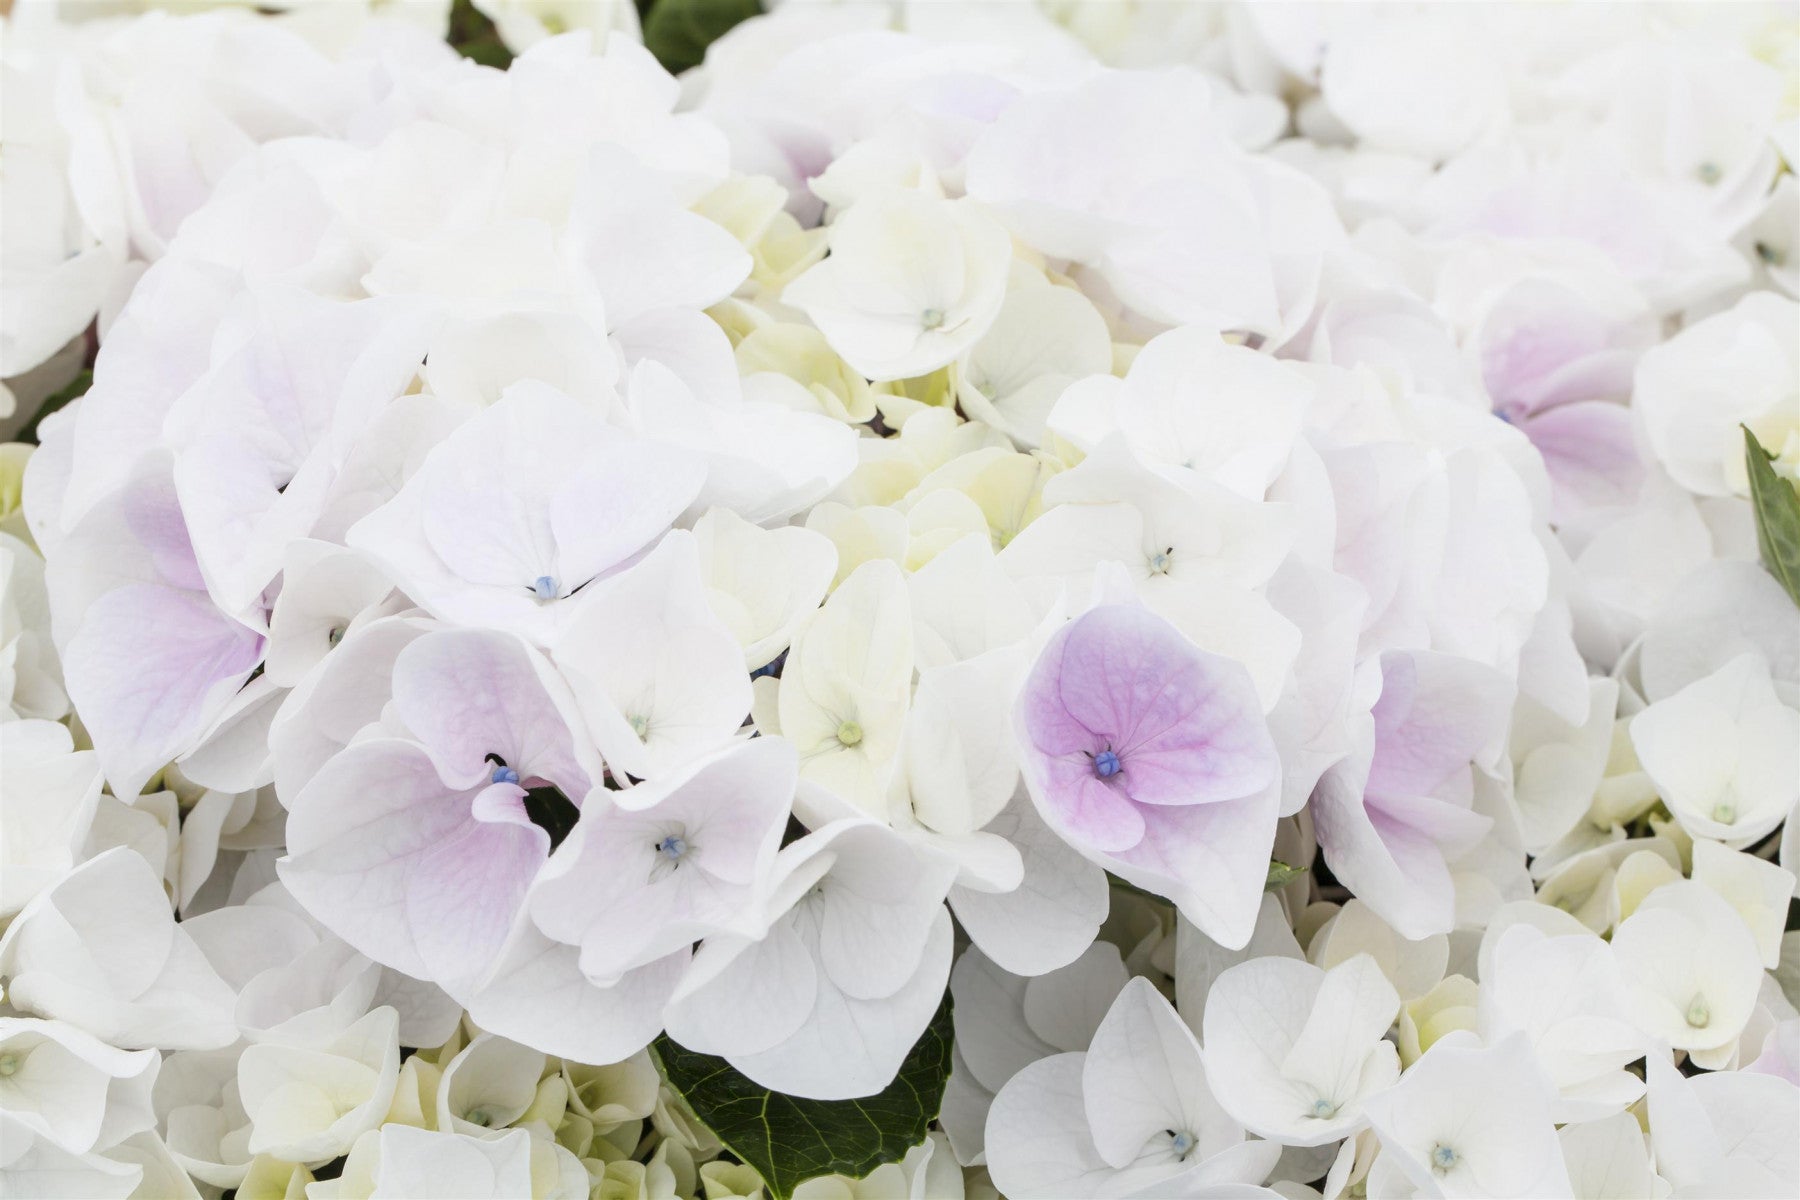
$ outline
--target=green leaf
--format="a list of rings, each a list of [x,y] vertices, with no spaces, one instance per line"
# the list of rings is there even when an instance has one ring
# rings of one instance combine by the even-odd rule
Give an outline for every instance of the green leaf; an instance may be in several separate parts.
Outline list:
[[[677,74],[702,62],[708,46],[736,25],[762,11],[758,0],[655,0],[643,22],[643,43],[669,72]]]
[[[1264,887],[1265,892],[1275,891],[1285,886],[1306,873],[1309,868],[1302,866],[1293,866],[1277,860],[1271,860],[1269,866]]]
[[[498,34],[491,20],[474,7],[470,0],[454,0],[450,14],[447,40],[458,53],[482,65],[503,69],[509,65],[513,57]]]
[[[787,1200],[800,1182],[826,1174],[862,1177],[882,1164],[897,1161],[926,1138],[930,1122],[937,1116],[951,1065],[952,1030],[950,997],[947,992],[935,1015],[902,1064],[895,1080],[878,1095],[845,1101],[812,1101],[769,1091],[738,1072],[720,1057],[693,1053],[662,1035],[652,1047],[666,1079],[731,1153],[761,1174],[772,1200]]]
[[[1756,520],[1759,548],[1763,563],[1796,604],[1800,606],[1800,494],[1792,483],[1776,474],[1771,465],[1772,457],[1747,427],[1743,427],[1750,494]]]

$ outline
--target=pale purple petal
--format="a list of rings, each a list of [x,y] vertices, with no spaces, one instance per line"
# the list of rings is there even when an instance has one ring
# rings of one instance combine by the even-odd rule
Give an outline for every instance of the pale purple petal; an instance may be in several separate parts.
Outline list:
[[[1492,824],[1488,817],[1446,803],[1424,799],[1379,801],[1365,796],[1366,753],[1333,766],[1321,779],[1309,803],[1316,836],[1335,877],[1404,937],[1416,939],[1450,931],[1455,921],[1455,890],[1445,855],[1479,842]]]
[[[523,893],[548,853],[548,838],[540,829],[480,821],[471,811],[478,793],[446,784],[425,748],[398,739],[375,739],[351,745],[323,767],[292,804],[287,829],[289,856],[280,862],[281,879],[309,913],[363,953],[409,975],[430,979],[464,976],[484,968],[499,948]],[[473,937],[448,949],[442,944],[443,913],[460,912],[463,906],[492,911],[499,923],[498,938],[483,918],[476,918],[487,941],[477,944]]]
[[[1636,497],[1646,476],[1646,468],[1635,441],[1630,410],[1621,405],[1600,401],[1587,401],[1561,406],[1519,422],[1519,428],[1541,453],[1551,481],[1555,514],[1561,518],[1584,508],[1628,503]]]
[[[690,504],[705,482],[705,468],[687,455],[609,425],[603,405],[569,397],[542,383],[526,380],[507,388],[500,400],[460,425],[432,450],[394,498],[358,521],[346,535],[348,543],[382,562],[409,596],[438,617],[455,623],[509,629],[547,646],[568,614],[568,601],[581,587],[640,552]]]
[[[164,764],[188,750],[224,708],[262,657],[263,636],[221,612],[202,594],[154,584],[136,584],[109,591],[89,606],[81,627],[63,650],[67,691],[78,708],[116,795],[132,799]]]
[[[1635,363],[1642,350],[1655,342],[1654,326],[1632,296],[1590,297],[1551,280],[1528,278],[1511,285],[1485,317],[1477,337],[1483,382],[1497,409],[1512,419],[1540,414],[1558,406],[1581,401],[1626,399],[1630,394]]]
[[[1429,795],[1466,771],[1470,763],[1495,751],[1506,730],[1512,703],[1512,689],[1499,673],[1469,659],[1427,652],[1390,652],[1382,656],[1382,691],[1373,711],[1377,749],[1368,780],[1368,791],[1384,795]]]
[[[522,779],[541,778],[555,784],[577,805],[598,780],[598,769],[572,731],[581,727],[571,699],[552,693],[563,686],[537,652],[515,635],[479,630],[437,630],[406,646],[394,664],[393,691],[396,714],[444,770],[469,787],[492,776],[491,754],[517,771]]]
[[[1134,605],[1101,605],[1068,624],[1051,639],[1033,667],[1015,708],[1023,771],[1037,812],[1051,829],[1091,860],[1173,900],[1190,919],[1221,941],[1241,943],[1250,933],[1274,835],[1281,768],[1254,685],[1242,663],[1199,650],[1163,618]]]
[[[1166,621],[1135,605],[1104,605],[1074,620],[1048,645],[1027,686],[1032,744],[1051,753],[1115,751],[1123,766],[1114,777],[1138,803],[1185,804],[1246,795],[1265,787],[1278,769],[1253,685],[1240,663],[1200,651]],[[1093,737],[1083,745],[1084,730]]]
[[[415,945],[431,979],[457,982],[475,977],[500,953],[528,888],[549,853],[549,835],[526,820],[495,822],[472,810],[471,819],[445,839],[419,855],[408,880],[405,911]],[[471,809],[479,809],[488,794],[502,789],[488,788],[474,799]]]
[[[1168,897],[1184,915],[1213,940],[1231,949],[1243,946],[1253,931],[1273,847],[1279,799],[1276,783],[1261,792],[1248,797],[1209,804],[1144,807],[1147,829],[1139,844],[1117,854],[1113,872],[1137,886]]]
[[[1043,790],[1057,797],[1054,811],[1044,811],[1045,820],[1066,837],[1103,852],[1114,852],[1136,846],[1145,833],[1145,818],[1122,788],[1096,777],[1092,759],[1083,754],[1046,760],[1038,766]]]

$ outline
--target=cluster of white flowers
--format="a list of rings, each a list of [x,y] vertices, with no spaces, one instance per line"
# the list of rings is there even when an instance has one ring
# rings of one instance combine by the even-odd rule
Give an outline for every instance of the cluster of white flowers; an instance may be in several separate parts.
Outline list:
[[[1800,1195],[1800,889],[1800,612],[1759,546],[1743,429],[1770,451],[1778,486],[1800,488],[1800,10],[1782,5],[1342,5],[1054,0],[786,4],[732,28],[680,79],[657,64],[625,0],[482,0],[518,57],[502,71],[446,44],[447,0],[338,0],[104,16],[99,5],[18,0],[4,26],[4,283],[0,360],[17,426],[97,348],[90,388],[0,457],[0,1193],[36,1196],[831,1198],[1769,1196]],[[932,1129],[870,1174],[790,1184],[773,1115],[760,1157],[665,1071],[652,1043],[699,1055],[786,1105],[906,1094]],[[932,1037],[954,1038],[934,1079],[914,1073]]]

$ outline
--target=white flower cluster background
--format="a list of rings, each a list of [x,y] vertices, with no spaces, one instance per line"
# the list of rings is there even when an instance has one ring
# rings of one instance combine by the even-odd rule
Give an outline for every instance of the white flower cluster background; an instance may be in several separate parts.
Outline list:
[[[0,4],[0,905],[0,1196],[57,1197],[949,1200],[1797,1197],[1800,1191],[1800,7],[1795,4],[1336,4],[1134,0],[562,0],[15,0]]]

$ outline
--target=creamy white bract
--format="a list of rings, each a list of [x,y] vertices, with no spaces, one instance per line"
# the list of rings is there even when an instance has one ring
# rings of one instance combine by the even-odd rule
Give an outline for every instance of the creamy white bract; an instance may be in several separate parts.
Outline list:
[[[662,1033],[777,1093],[829,1102],[881,1093],[950,995],[954,1061],[930,1138],[866,1178],[809,1180],[795,1196],[1792,1196],[1800,1185],[1800,935],[1787,929],[1800,861],[1800,611],[1759,562],[1740,425],[1800,482],[1796,16],[1783,6],[1455,6],[789,3],[732,29],[679,81],[641,45],[631,3],[482,2],[517,58],[502,72],[445,46],[445,4],[399,0],[129,12],[20,0],[5,20],[5,263],[0,365],[20,428],[98,340],[91,389],[0,455],[0,1175],[27,1195],[758,1197],[765,1188],[661,1077],[647,1048]]]

